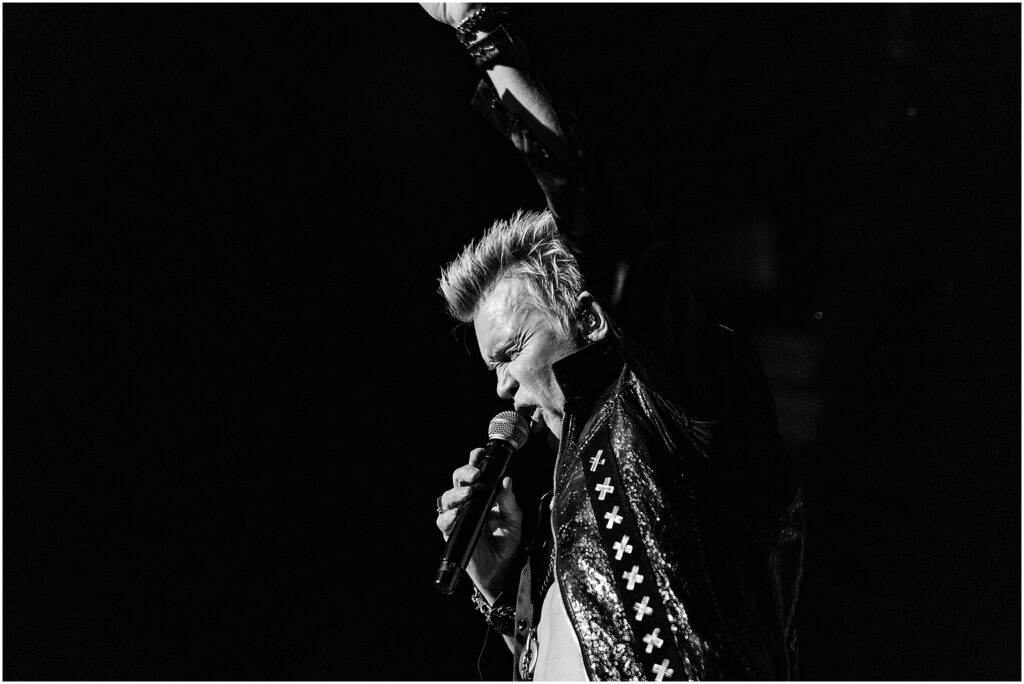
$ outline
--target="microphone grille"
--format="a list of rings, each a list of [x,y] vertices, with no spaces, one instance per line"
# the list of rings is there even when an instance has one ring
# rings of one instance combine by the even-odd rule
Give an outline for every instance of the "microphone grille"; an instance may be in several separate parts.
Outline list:
[[[488,439],[502,439],[512,444],[514,450],[521,448],[529,438],[529,420],[515,411],[505,411],[496,415],[491,421],[488,428]]]

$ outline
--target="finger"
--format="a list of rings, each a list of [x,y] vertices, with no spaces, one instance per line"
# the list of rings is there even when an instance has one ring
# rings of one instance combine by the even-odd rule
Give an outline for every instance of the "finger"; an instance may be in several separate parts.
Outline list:
[[[443,535],[445,541],[447,541],[457,518],[458,509],[453,509],[444,512],[437,516],[436,525]]]
[[[466,465],[454,470],[452,479],[454,487],[460,487],[474,482],[480,477],[480,469],[473,465]]]
[[[441,511],[460,508],[469,498],[473,490],[469,485],[448,490],[441,495]]]
[[[521,508],[515,499],[511,478],[507,477],[502,480],[502,487],[492,509],[492,513],[487,522],[488,533],[496,537],[515,536],[521,528],[523,516]]]
[[[512,488],[512,477],[505,477],[502,482],[502,487],[496,500],[497,505],[503,516],[514,519],[521,517],[521,509],[516,500],[514,492]]]
[[[485,448],[476,448],[470,451],[468,464],[478,467],[482,462],[484,458],[485,454]]]

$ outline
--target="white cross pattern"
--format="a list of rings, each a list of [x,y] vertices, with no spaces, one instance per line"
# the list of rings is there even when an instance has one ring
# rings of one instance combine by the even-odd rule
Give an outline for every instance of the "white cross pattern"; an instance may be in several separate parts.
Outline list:
[[[629,590],[633,590],[635,585],[643,582],[644,576],[639,573],[639,565],[634,565],[631,571],[623,573],[622,578],[628,580],[627,589]]]
[[[646,653],[652,653],[655,648],[660,648],[664,642],[658,636],[660,632],[660,628],[654,628],[651,633],[647,634],[643,639],[644,643],[646,643]]]
[[[598,500],[603,501],[606,495],[612,493],[614,490],[614,486],[610,485],[610,477],[606,477],[603,484],[599,484],[595,486],[595,490],[600,492],[598,496]]]
[[[644,596],[641,602],[634,603],[634,610],[636,610],[636,621],[641,622],[645,616],[653,613],[653,609],[648,606],[650,598],[649,596]]]
[[[622,522],[623,518],[621,515],[618,515],[619,508],[618,506],[614,506],[612,511],[604,515],[604,518],[608,520],[607,524],[606,529],[613,529],[614,525]]]
[[[669,659],[665,659],[661,664],[656,664],[652,666],[652,671],[657,675],[655,681],[663,681],[664,678],[673,676],[674,670],[668,667],[670,662]]]
[[[628,544],[629,539],[629,535],[624,535],[621,541],[613,543],[613,547],[617,552],[615,558],[617,560],[622,560],[624,553],[631,554],[633,549],[632,545]]]
[[[599,450],[596,454],[590,461],[590,471],[595,473],[597,468],[605,463],[605,459],[601,458],[603,450]]]

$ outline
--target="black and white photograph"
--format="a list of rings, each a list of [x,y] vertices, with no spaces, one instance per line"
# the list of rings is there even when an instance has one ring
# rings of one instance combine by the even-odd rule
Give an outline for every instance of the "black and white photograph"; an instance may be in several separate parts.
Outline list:
[[[1020,681],[1021,676],[1021,5],[1017,3],[12,3],[3,3],[3,506],[2,679],[13,681],[545,681],[815,680]]]

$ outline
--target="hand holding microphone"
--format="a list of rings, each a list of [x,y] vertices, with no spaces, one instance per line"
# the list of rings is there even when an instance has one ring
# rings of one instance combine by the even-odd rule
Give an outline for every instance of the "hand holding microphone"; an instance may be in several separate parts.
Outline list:
[[[489,601],[493,601],[506,577],[509,563],[515,556],[522,539],[522,512],[513,495],[511,479],[505,476],[513,453],[524,444],[529,434],[529,421],[511,410],[497,415],[489,427],[487,447],[471,450],[468,464],[453,472],[453,488],[446,491],[439,499],[439,513],[436,523],[447,542],[435,583],[440,592],[451,593],[463,568]]]

